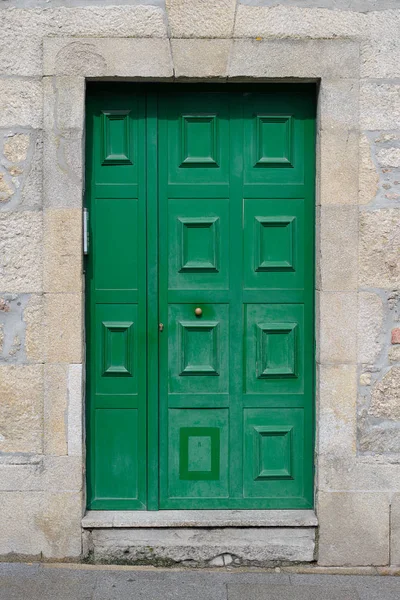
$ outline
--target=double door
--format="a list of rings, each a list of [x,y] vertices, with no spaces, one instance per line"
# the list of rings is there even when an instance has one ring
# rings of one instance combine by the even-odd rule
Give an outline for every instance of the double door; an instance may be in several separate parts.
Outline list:
[[[306,508],[313,505],[314,342],[314,255],[315,89],[311,86],[161,85],[89,86],[87,106],[86,203],[89,215],[89,250],[86,267],[88,507],[113,510]]]

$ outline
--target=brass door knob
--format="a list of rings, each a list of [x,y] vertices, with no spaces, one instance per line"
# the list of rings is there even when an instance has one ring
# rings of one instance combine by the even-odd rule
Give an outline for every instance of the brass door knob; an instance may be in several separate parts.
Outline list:
[[[196,316],[201,316],[202,314],[202,309],[199,307],[195,308],[195,312],[194,310]]]

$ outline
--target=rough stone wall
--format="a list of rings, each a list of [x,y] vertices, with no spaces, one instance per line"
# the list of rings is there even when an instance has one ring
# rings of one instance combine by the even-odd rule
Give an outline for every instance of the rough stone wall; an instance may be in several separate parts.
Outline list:
[[[153,77],[152,63],[158,61],[158,77],[241,78],[291,77],[295,60],[297,78],[314,73],[317,78],[322,64],[332,79],[321,87],[319,124],[324,133],[317,162],[332,174],[328,194],[321,188],[317,286],[322,292],[318,311],[319,347],[317,436],[317,506],[320,523],[319,558],[320,564],[400,564],[400,42],[400,7],[397,0],[170,0],[21,0],[0,0],[0,285],[0,555],[61,559],[78,557],[81,552],[81,517],[84,505],[82,432],[83,294],[81,242],[82,144],[84,76],[126,76],[138,62],[137,76]],[[108,38],[107,62],[98,49],[100,38]],[[324,43],[335,40],[336,54],[324,54]],[[84,45],[73,38],[88,38]],[[339,63],[341,80],[335,74]]]

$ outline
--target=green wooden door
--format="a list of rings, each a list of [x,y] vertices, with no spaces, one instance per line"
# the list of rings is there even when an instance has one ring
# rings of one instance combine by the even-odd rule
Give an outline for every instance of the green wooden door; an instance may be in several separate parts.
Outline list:
[[[313,504],[314,342],[314,228],[315,118],[313,86],[115,86],[90,88],[88,103],[87,188],[91,243],[87,266],[88,398],[88,505],[94,509],[305,508]]]

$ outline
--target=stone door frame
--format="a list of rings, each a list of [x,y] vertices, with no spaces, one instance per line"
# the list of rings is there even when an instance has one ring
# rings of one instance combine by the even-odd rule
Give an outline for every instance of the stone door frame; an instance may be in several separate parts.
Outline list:
[[[363,477],[370,466],[357,457],[356,440],[358,278],[358,234],[359,72],[360,66],[359,43],[348,40],[258,40],[236,39],[46,38],[44,42],[44,187],[45,227],[52,227],[51,212],[64,210],[70,217],[57,223],[58,233],[69,240],[67,262],[51,248],[45,255],[45,271],[57,274],[47,278],[45,294],[57,293],[61,316],[76,348],[68,406],[68,452],[85,458],[84,419],[84,387],[83,383],[85,338],[84,327],[84,286],[82,252],[82,202],[84,193],[85,107],[85,84],[87,80],[135,81],[300,82],[318,82],[316,224],[316,334],[317,338],[316,433],[316,508],[320,526],[320,564],[335,564],[330,551],[324,559],[324,536],[329,536],[335,520],[333,494],[352,489],[349,480]],[[342,565],[344,558],[339,549],[337,560]]]

